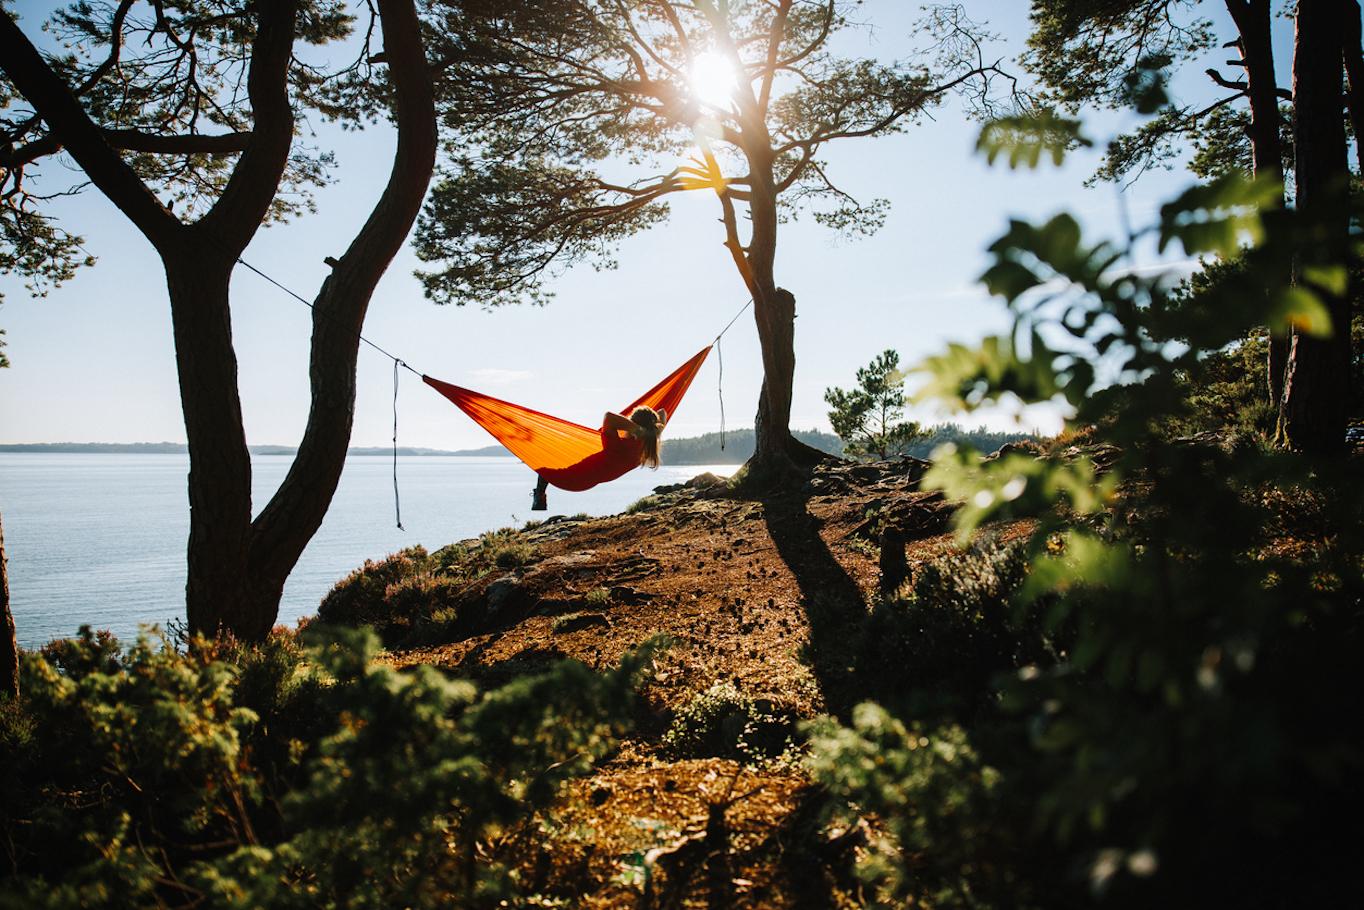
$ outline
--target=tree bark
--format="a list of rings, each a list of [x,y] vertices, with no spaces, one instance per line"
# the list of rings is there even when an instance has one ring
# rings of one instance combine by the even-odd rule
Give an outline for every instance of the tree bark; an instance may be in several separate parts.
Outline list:
[[[1226,6],[1237,28],[1247,76],[1247,96],[1252,117],[1249,129],[1254,175],[1283,182],[1282,149],[1279,132],[1278,89],[1275,75],[1271,31],[1272,8],[1269,0],[1226,0]],[[1289,349],[1289,337],[1286,333],[1272,331],[1269,336],[1266,366],[1266,390],[1271,404],[1277,409],[1281,404]]]
[[[1311,239],[1295,260],[1295,282],[1306,283],[1304,257],[1327,264],[1346,265],[1349,247],[1348,173],[1341,86],[1343,4],[1329,0],[1299,3],[1296,19],[1293,96],[1297,209]],[[1289,448],[1320,457],[1343,452],[1350,390],[1350,318],[1348,296],[1313,287],[1330,312],[1333,328],[1331,337],[1320,338],[1293,331],[1278,437]]]
[[[388,183],[366,222],[323,285],[315,301],[310,366],[311,407],[303,438],[287,477],[254,523],[249,560],[251,587],[246,612],[253,637],[265,636],[276,619],[284,582],[326,514],[343,470],[353,422],[359,337],[373,292],[415,222],[434,168],[437,140],[433,85],[421,39],[419,23],[412,0],[379,0],[385,55],[395,92],[397,147]]]
[[[1364,37],[1361,33],[1361,9],[1358,0],[1343,0],[1343,57],[1345,70],[1348,78],[1348,104],[1350,120],[1355,142],[1356,163],[1360,174],[1364,177]]]
[[[186,610],[190,631],[212,636],[224,630],[248,638],[251,632],[242,626],[240,613],[246,602],[247,568],[251,520],[251,469],[237,384],[237,366],[231,338],[229,285],[234,256],[230,258],[211,249],[190,247],[183,256],[165,259],[181,402],[189,450],[188,494],[190,509],[190,531],[187,549]]]
[[[3,523],[0,518],[0,693],[17,699],[20,692],[18,653],[16,629],[10,605],[6,552],[4,544]]]

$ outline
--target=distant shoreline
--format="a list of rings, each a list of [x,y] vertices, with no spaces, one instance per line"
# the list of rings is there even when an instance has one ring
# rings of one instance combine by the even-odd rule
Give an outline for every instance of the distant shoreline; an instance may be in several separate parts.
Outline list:
[[[736,428],[724,433],[712,432],[693,437],[665,439],[662,460],[673,465],[739,464],[750,458],[755,448],[754,430],[750,428]],[[948,422],[925,428],[926,434],[907,446],[906,453],[918,457],[926,457],[940,444],[950,442],[987,452],[997,450],[1002,444],[1038,438],[1037,432],[996,431],[980,426],[971,428]],[[0,453],[57,454],[105,454],[188,455],[186,444],[167,442],[116,443],[85,442],[0,444]],[[512,457],[511,453],[499,444],[479,448],[452,450],[417,447],[398,447],[397,454],[404,457]],[[795,430],[793,437],[828,454],[841,455],[844,448],[838,436],[815,430]],[[253,456],[293,456],[298,452],[295,446],[253,445],[248,447]],[[348,456],[392,456],[393,448],[383,446],[358,446],[348,449]]]
[[[188,445],[168,442],[146,443],[70,443],[55,443],[0,444],[0,453],[85,454],[188,454]],[[511,453],[501,446],[493,445],[477,449],[448,450],[414,447],[399,447],[397,453],[401,456],[457,456],[480,457],[511,457]],[[252,455],[295,455],[298,447],[274,445],[253,445],[247,447]],[[347,455],[391,455],[394,450],[390,447],[351,447]]]

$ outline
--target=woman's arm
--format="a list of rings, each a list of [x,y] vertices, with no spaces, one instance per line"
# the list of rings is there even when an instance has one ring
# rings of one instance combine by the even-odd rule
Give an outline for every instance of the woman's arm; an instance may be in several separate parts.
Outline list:
[[[638,436],[639,426],[628,418],[620,414],[608,411],[603,416],[602,429],[627,433],[633,436]]]

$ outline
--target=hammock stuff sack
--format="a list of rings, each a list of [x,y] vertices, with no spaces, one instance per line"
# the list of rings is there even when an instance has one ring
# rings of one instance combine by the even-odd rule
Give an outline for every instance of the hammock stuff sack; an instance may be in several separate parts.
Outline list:
[[[638,466],[642,445],[638,440],[627,437],[612,445],[606,445],[599,429],[590,428],[423,375],[423,381],[441,393],[527,465],[559,489],[577,492],[616,479]],[[669,422],[711,349],[709,345],[620,412],[628,416],[634,408],[642,406],[667,411]]]

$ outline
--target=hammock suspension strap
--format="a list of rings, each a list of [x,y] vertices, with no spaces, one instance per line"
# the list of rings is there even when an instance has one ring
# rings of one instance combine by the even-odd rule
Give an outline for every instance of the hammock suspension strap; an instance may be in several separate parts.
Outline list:
[[[668,411],[670,417],[675,411],[677,403],[712,346],[716,351],[719,370],[717,389],[719,399],[721,430],[721,450],[725,448],[726,436],[723,394],[723,358],[720,344],[723,337],[754,301],[751,297],[728,322],[707,349],[689,361],[640,399],[638,403],[660,395],[664,396],[672,406]],[[400,498],[397,468],[398,458],[398,400],[401,368],[407,370],[435,387],[467,412],[470,411],[447,390],[468,391],[434,381],[357,331],[357,339],[393,362],[393,400],[392,470],[394,493],[395,525],[400,530],[405,530],[401,521]],[[260,269],[239,257],[236,262],[312,310],[316,316],[340,322],[328,313],[318,309],[315,304]],[[546,415],[537,415],[578,430],[595,435],[595,431],[587,430]],[[501,405],[509,404],[495,399],[486,399]],[[536,413],[513,405],[531,415]],[[662,405],[662,398],[653,405]],[[619,475],[609,469],[607,473]]]

